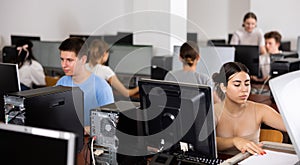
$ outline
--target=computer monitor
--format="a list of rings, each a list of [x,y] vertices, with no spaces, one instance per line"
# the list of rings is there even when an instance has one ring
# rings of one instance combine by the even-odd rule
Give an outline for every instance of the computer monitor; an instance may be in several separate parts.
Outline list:
[[[213,111],[212,90],[210,86],[191,84],[148,79],[143,79],[139,81],[140,103],[141,108],[145,113],[145,134],[151,138],[146,143],[152,147],[156,147],[163,146],[164,149],[167,149],[171,152],[175,152],[179,151],[177,147],[179,142],[188,144],[188,150],[185,154],[195,154],[215,158],[217,157],[215,127]]]
[[[15,92],[17,92],[21,90],[19,78],[19,73],[17,64],[1,63],[0,64],[0,73],[2,77],[2,79],[0,82],[0,109],[0,121],[4,121],[4,95],[8,93]]]
[[[235,54],[234,61],[237,62],[244,63],[242,64],[246,65],[250,72],[250,75],[254,75],[258,77],[260,77],[262,76],[260,72],[259,65],[259,57],[260,55],[259,50],[259,46],[255,45],[229,45],[226,44],[222,45],[214,45],[218,47],[220,46],[223,47],[234,47],[235,49]]]
[[[202,73],[207,75],[210,77],[215,73],[219,71],[222,65],[227,62],[233,62],[234,60],[235,52],[235,48],[233,47],[224,47],[220,46],[216,47],[209,46],[207,47],[201,47],[199,48],[200,52],[200,60],[197,65],[196,71],[202,74]],[[172,65],[173,65],[172,69],[173,71],[182,69],[182,63],[179,59],[179,56],[180,46],[174,46],[173,62]]]
[[[108,64],[111,69],[118,74],[139,75],[146,75],[150,77],[151,73],[151,61],[153,54],[153,47],[150,45],[115,45],[111,47],[111,51],[109,56],[109,60]]]
[[[197,33],[188,32],[187,35],[187,41],[192,41],[196,43],[198,42]]]
[[[32,41],[33,45],[32,52],[37,61],[43,66],[47,75],[55,76],[59,75],[58,76],[64,75],[63,71],[61,67],[60,54],[59,47],[61,43],[61,41]],[[56,74],[54,73],[55,71],[56,73]]]
[[[299,129],[300,131],[299,113],[297,110],[299,105],[300,89],[300,71],[298,70],[299,71],[290,72],[272,79],[269,81],[269,85],[271,90],[277,106],[282,117],[289,136],[299,159],[300,161],[300,134]],[[295,164],[299,164],[300,162],[299,162]]]
[[[254,75],[258,77],[261,77],[261,74],[259,68],[259,58],[260,54],[259,51],[259,46],[249,45],[231,45],[235,47],[235,57],[234,61],[237,62],[244,63],[242,64],[246,65],[250,72],[250,75]]]
[[[69,37],[76,37],[80,38],[84,40],[88,46],[89,46],[92,41],[96,39],[98,39],[103,40],[103,36],[101,35],[94,35],[80,34],[70,34]]]
[[[11,63],[16,64],[17,60],[18,53],[16,47],[17,46],[12,45],[14,46],[4,46],[2,50],[2,62],[5,63]]]
[[[77,136],[77,151],[79,152],[83,147],[84,140],[83,113],[83,93],[79,87],[71,87],[55,86],[53,87],[47,87],[28,90],[18,92],[10,93],[5,97],[5,101],[6,105],[12,105],[7,107],[5,111],[6,115],[6,123],[17,124],[23,124],[27,126],[71,132],[75,133]],[[10,107],[14,107],[14,109],[10,109]]]
[[[119,32],[117,33],[118,39],[118,40],[117,44],[124,45],[133,45],[133,33],[129,32]]]
[[[1,164],[28,164],[35,165],[33,164],[54,165],[72,165],[76,164],[75,139],[75,134],[69,132],[65,132],[38,128],[18,125],[6,124],[0,124],[0,144],[1,148],[0,152],[1,156]]]
[[[41,41],[40,36],[29,36],[15,35],[11,35],[11,45],[15,45],[21,40],[28,39],[26,40],[35,41],[40,41],[40,39]]]

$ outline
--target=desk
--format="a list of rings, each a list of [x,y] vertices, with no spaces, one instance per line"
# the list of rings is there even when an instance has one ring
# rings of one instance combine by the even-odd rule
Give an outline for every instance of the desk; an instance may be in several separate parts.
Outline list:
[[[85,136],[84,138],[84,142],[83,149],[78,153],[76,158],[77,160],[77,165],[82,165],[91,164],[90,161],[90,152],[88,146],[89,136]]]

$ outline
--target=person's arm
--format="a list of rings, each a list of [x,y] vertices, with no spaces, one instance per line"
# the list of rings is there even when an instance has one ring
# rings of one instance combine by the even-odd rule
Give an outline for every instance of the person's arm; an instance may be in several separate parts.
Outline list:
[[[116,75],[112,76],[111,76],[108,81],[109,81],[109,82],[112,86],[114,88],[118,91],[124,96],[127,97],[131,96],[135,94],[140,90],[138,89],[140,88],[136,87],[132,89],[127,89],[120,81],[117,77]]]
[[[267,105],[262,104],[258,104],[257,109],[258,107],[259,113],[261,116],[261,122],[262,122],[269,126],[279,130],[284,131],[286,132],[286,128],[284,124],[283,120],[280,114],[275,110],[271,107]]]
[[[30,65],[31,69],[30,68],[31,73],[31,77],[33,84],[40,86],[41,85],[46,85],[45,76],[44,71],[42,67],[39,63],[36,62],[35,64],[33,60],[31,67]]]
[[[248,152],[252,154],[256,154],[255,153],[262,155],[266,153],[265,152],[262,148],[263,144],[261,143],[257,144],[251,141],[247,140],[243,138],[237,137],[225,138],[221,137],[217,137],[217,147],[219,151],[225,150],[230,148],[235,147],[243,153],[247,151]]]
[[[237,34],[235,33],[234,32],[230,41],[230,44],[233,45],[239,45],[239,38]]]
[[[259,45],[260,54],[262,55],[266,55],[267,53],[266,49],[264,45],[260,46]]]

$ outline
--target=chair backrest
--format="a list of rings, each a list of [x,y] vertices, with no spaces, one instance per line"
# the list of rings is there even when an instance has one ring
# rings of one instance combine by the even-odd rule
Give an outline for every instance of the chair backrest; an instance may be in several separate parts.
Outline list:
[[[59,77],[45,76],[46,86],[55,86],[57,82],[59,79]]]
[[[278,142],[282,143],[283,139],[283,135],[282,132],[278,131],[280,130],[266,129],[261,129],[260,134],[260,141],[265,141]]]

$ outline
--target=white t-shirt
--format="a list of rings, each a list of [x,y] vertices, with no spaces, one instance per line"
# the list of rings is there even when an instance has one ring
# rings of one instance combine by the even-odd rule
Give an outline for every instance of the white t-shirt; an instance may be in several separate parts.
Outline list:
[[[19,74],[20,82],[28,87],[32,88],[32,86],[33,84],[38,85],[46,85],[45,78],[45,76],[43,68],[41,64],[34,60],[32,60],[31,66],[28,60],[23,64],[21,68],[19,68]]]
[[[98,64],[93,67],[89,67],[91,66],[87,63],[88,64],[85,64],[87,70],[91,71],[92,72],[96,75],[106,80],[107,81],[108,81],[110,77],[114,76],[115,74],[110,67]]]
[[[235,45],[253,45],[264,46],[265,44],[264,34],[263,33],[261,29],[257,28],[256,28],[250,33],[244,30],[246,29],[242,28],[241,28],[234,32],[234,33],[231,39],[230,44]]]

